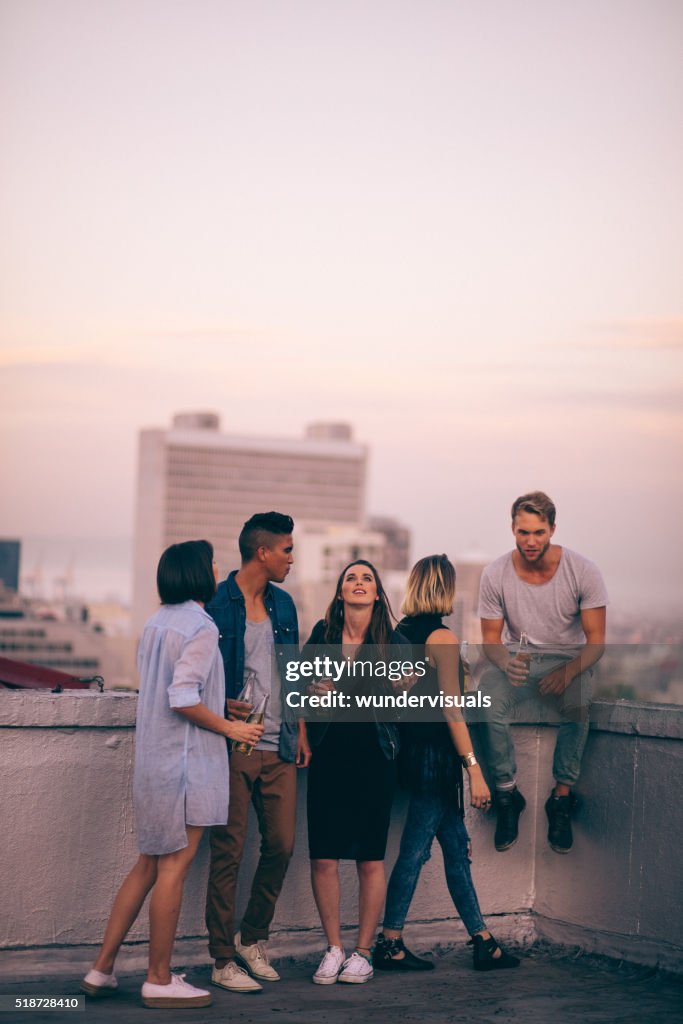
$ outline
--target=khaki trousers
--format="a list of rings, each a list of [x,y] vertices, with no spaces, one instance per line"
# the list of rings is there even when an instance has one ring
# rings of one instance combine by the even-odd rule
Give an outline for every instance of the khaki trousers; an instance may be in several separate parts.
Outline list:
[[[209,934],[209,951],[213,959],[229,959],[235,957],[235,906],[238,874],[247,832],[249,804],[253,803],[257,816],[261,838],[260,857],[252,885],[250,897],[241,925],[241,940],[248,943],[266,939],[294,846],[296,807],[296,768],[294,764],[283,761],[276,752],[254,750],[249,757],[233,751],[230,760],[230,798],[227,826],[215,826],[210,829],[211,859],[206,909],[206,923]]]

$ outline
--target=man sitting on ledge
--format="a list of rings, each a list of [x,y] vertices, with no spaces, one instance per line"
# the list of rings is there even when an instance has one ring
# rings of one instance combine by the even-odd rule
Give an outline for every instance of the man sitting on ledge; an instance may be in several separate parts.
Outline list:
[[[480,687],[492,699],[485,717],[489,767],[495,792],[496,820],[495,849],[502,852],[512,847],[518,838],[518,820],[527,803],[516,785],[516,762],[509,721],[515,706],[526,700],[553,702],[562,718],[556,742],[553,766],[555,785],[544,807],[549,821],[548,840],[554,852],[568,853],[572,845],[571,814],[577,800],[571,790],[577,781],[588,731],[592,681],[592,668],[604,651],[607,595],[601,572],[590,560],[551,541],[555,530],[556,507],[547,495],[539,491],[520,496],[512,505],[512,529],[517,548],[494,561],[482,574],[479,605],[484,651],[491,665],[482,676]]]

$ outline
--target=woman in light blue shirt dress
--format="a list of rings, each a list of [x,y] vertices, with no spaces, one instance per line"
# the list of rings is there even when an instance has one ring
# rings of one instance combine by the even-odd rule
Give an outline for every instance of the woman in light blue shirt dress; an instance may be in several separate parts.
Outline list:
[[[158,564],[157,583],[162,606],[146,624],[137,656],[140,681],[136,727],[136,749],[133,794],[139,859],[123,883],[114,902],[99,956],[80,986],[90,996],[109,994],[117,988],[113,965],[120,946],[151,889],[149,971],[141,992],[144,1005],[153,1007],[197,1007],[211,1004],[210,992],[192,986],[170,971],[170,960],[181,903],[184,880],[205,827],[227,822],[229,771],[226,738],[256,743],[264,727],[224,719],[225,691],[223,664],[218,648],[218,629],[203,607],[215,593],[216,569],[211,545],[206,541],[190,541],[168,547]]]

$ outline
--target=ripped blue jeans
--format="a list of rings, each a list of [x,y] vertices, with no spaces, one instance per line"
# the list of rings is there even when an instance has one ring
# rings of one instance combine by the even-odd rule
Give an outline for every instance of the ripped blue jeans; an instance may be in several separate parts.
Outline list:
[[[435,836],[442,848],[446,879],[451,898],[464,925],[470,936],[487,928],[482,917],[472,879],[468,854],[469,838],[463,821],[454,803],[436,795],[412,795],[410,801],[407,818],[401,840],[400,851],[389,881],[383,925],[388,929],[402,931],[422,867],[429,858],[432,844]]]

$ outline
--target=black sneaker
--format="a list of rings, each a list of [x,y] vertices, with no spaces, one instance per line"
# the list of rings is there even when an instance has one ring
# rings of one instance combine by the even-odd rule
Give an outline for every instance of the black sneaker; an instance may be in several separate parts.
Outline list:
[[[561,854],[567,854],[572,847],[573,839],[571,824],[571,815],[577,804],[577,799],[571,791],[569,795],[557,797],[553,791],[546,802],[545,809],[549,821],[548,836],[548,843],[554,851]]]
[[[422,971],[434,969],[435,965],[432,961],[418,957],[406,948],[401,938],[393,939],[388,939],[380,932],[373,953],[372,960],[374,969],[392,971]],[[395,955],[400,952],[404,952],[404,956],[398,960]]]
[[[526,800],[515,786],[513,789],[496,791],[495,796],[495,805],[497,812],[497,822],[494,840],[496,850],[501,852],[510,848],[516,843],[518,836],[518,823],[519,817],[526,806]]]

